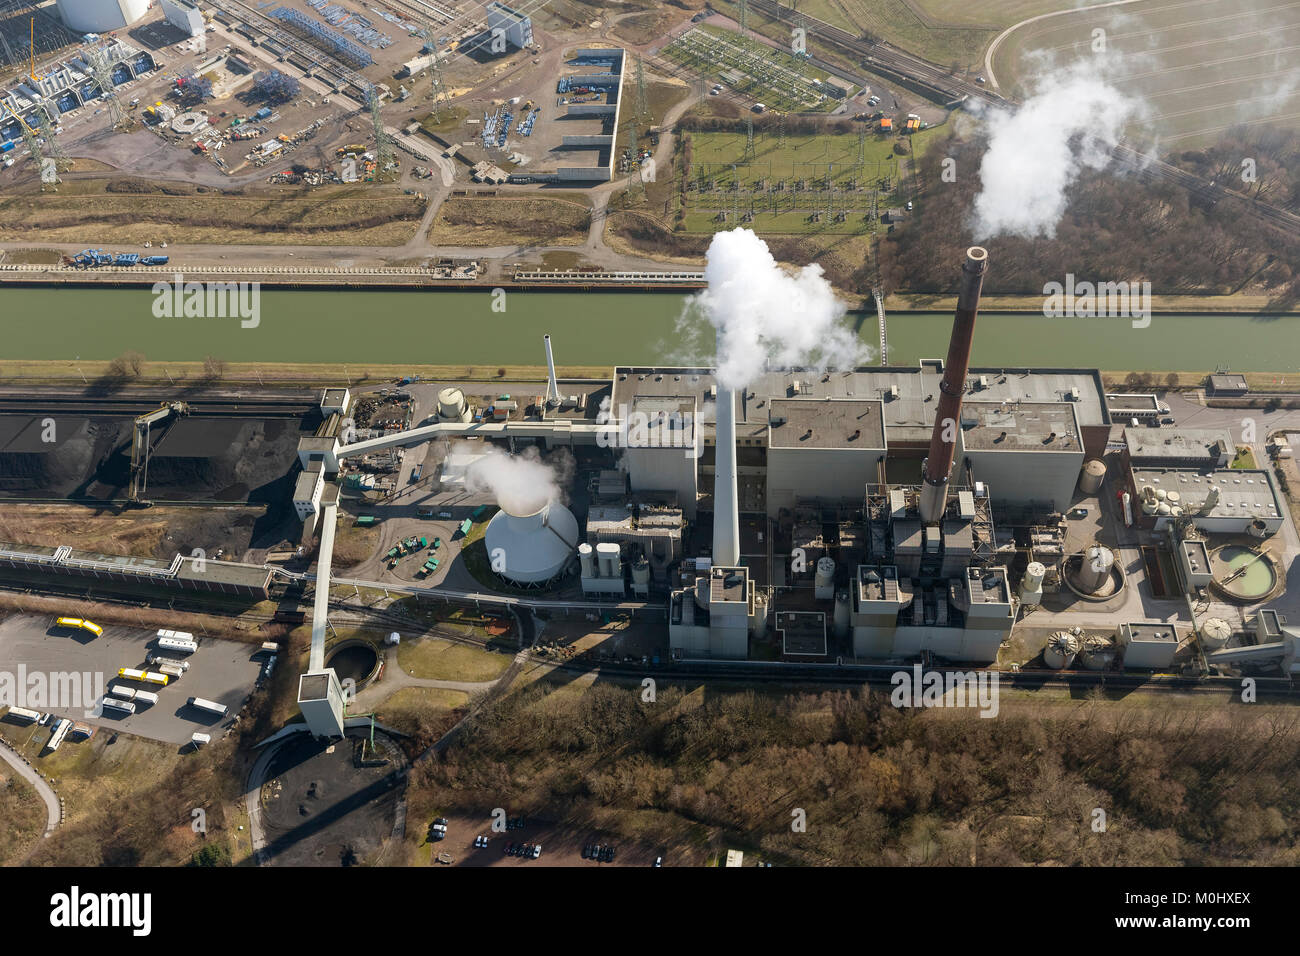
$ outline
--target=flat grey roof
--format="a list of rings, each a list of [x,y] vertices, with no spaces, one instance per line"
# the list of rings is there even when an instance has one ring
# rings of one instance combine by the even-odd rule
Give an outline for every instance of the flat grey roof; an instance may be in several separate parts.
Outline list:
[[[1190,513],[1201,505],[1212,486],[1217,486],[1220,494],[1219,501],[1207,517],[1218,518],[1276,518],[1280,517],[1279,500],[1270,474],[1267,470],[1135,468],[1132,472],[1135,486],[1139,493],[1145,484],[1167,492],[1178,492],[1181,499],[1178,504]]]
[[[722,602],[745,603],[748,599],[746,583],[748,575],[745,569],[741,568],[712,567],[710,574],[710,596],[711,602]]]
[[[299,701],[306,701],[323,700],[327,698],[329,683],[328,675],[324,673],[309,673],[301,675],[300,682]]]
[[[862,367],[855,370],[826,373],[810,370],[770,371],[762,374],[737,396],[738,434],[744,434],[745,422],[767,422],[769,402],[789,398],[847,398],[883,401],[882,414],[888,442],[928,440],[941,380],[941,361],[913,367]],[[974,368],[967,377],[966,401],[1071,402],[1079,426],[1103,425],[1111,423],[1099,372],[1088,369],[1002,369]],[[612,409],[631,403],[635,395],[695,395],[701,408],[715,400],[709,390],[715,385],[712,367],[620,366],[614,370]],[[706,436],[712,438],[712,424],[705,425]],[[891,397],[891,387],[897,387],[898,398]],[[1078,401],[1072,400],[1073,389],[1078,389]],[[981,375],[987,384],[980,386]]]
[[[824,612],[800,611],[780,611],[775,614],[775,628],[783,634],[783,652],[788,655],[809,656],[824,656],[827,652],[825,617]]]
[[[972,604],[981,603],[1008,603],[1011,598],[1004,568],[996,567],[969,568],[967,576]]]
[[[769,448],[838,448],[884,450],[885,446],[882,406],[881,401],[860,399],[800,398],[796,399],[776,399],[769,402]]]
[[[965,401],[961,410],[962,444],[967,450],[1010,451],[1079,452],[1082,448],[1073,402],[1047,403],[998,403],[979,401]]]
[[[1125,427],[1123,433],[1131,459],[1208,459],[1217,460],[1224,452],[1231,457],[1235,452],[1235,445],[1230,431],[1226,429],[1149,429]]]
[[[178,579],[204,581],[220,585],[225,585],[264,590],[269,584],[271,573],[266,566],[245,564],[223,561],[210,558],[203,562],[203,571],[197,570],[198,566],[194,559],[186,560],[179,568],[176,575]]]
[[[1177,643],[1178,637],[1176,630],[1173,625],[1162,623],[1129,623],[1122,626],[1131,640],[1143,643]]]

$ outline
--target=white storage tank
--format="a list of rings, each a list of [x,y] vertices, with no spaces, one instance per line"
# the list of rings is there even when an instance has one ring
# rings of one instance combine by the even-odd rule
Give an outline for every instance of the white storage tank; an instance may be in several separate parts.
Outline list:
[[[645,596],[649,590],[651,573],[649,563],[644,557],[640,557],[632,566],[632,580],[634,593],[640,596]]]
[[[1043,652],[1045,665],[1052,669],[1063,669],[1070,666],[1079,650],[1079,642],[1075,635],[1065,631],[1059,631],[1049,637]]]
[[[590,544],[586,543],[581,543],[578,548],[580,564],[581,576],[585,578],[591,578],[596,577],[594,550]]]
[[[1220,618],[1212,617],[1206,620],[1199,631],[1204,649],[1208,651],[1218,650],[1224,647],[1232,636],[1232,628],[1227,622]]]
[[[1103,461],[1096,459],[1091,459],[1084,464],[1079,483],[1080,491],[1087,495],[1096,495],[1101,489],[1106,473],[1106,467]]]
[[[1110,549],[1101,545],[1093,545],[1084,552],[1080,567],[1078,578],[1081,589],[1089,593],[1095,593],[1101,590],[1108,580],[1114,563],[1114,555]]]
[[[1027,566],[1020,585],[1019,596],[1022,604],[1029,606],[1035,606],[1040,605],[1043,597],[1042,585],[1047,569],[1041,562],[1031,561]]]
[[[149,7],[149,0],[57,0],[57,10],[65,25],[72,31],[80,34],[110,32],[132,25],[145,15]]]
[[[597,545],[595,549],[600,576],[611,578],[621,576],[621,562],[619,545],[611,542],[605,542]]]
[[[448,422],[465,422],[469,420],[468,406],[463,391],[455,387],[447,387],[438,392],[438,416],[441,421]]]
[[[502,576],[518,584],[542,583],[550,580],[562,572],[577,548],[579,534],[577,521],[568,508],[558,502],[552,502],[529,514],[512,514],[503,507],[489,522],[484,538],[489,560],[498,554],[504,561],[505,569]]]

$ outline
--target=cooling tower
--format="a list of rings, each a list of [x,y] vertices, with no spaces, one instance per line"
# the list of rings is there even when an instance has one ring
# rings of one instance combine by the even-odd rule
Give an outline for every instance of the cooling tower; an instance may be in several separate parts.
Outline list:
[[[146,14],[150,0],[57,0],[57,7],[60,17],[68,28],[77,33],[104,33],[130,26]]]

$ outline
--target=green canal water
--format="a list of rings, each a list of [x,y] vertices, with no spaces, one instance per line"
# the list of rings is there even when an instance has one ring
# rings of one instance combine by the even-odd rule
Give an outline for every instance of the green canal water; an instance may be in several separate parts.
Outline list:
[[[111,359],[131,349],[151,360],[200,361],[210,355],[232,362],[301,362],[415,364],[543,364],[542,334],[551,333],[559,365],[685,363],[710,359],[712,341],[699,320],[680,323],[686,296],[670,293],[507,292],[503,311],[495,311],[492,291],[262,291],[257,328],[241,328],[239,318],[156,318],[150,289],[2,288],[0,292],[0,360]],[[972,363],[979,366],[1065,366],[1157,370],[1206,370],[1226,365],[1237,371],[1295,372],[1300,364],[1300,318],[1202,314],[1154,316],[1148,329],[1134,329],[1128,319],[1049,319],[1037,315],[984,313],[979,318]],[[889,363],[907,365],[944,355],[951,323],[950,314],[897,313],[888,317]],[[874,313],[849,315],[875,355],[879,336]]]

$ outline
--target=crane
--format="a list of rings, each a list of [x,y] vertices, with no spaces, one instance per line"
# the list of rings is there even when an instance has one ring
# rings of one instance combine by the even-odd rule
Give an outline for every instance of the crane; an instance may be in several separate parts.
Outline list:
[[[135,418],[131,452],[129,502],[133,505],[147,507],[152,503],[142,498],[147,486],[147,474],[150,446],[149,437],[150,429],[153,424],[167,421],[173,415],[179,418],[189,413],[188,406],[182,401],[163,403],[158,409]]]

